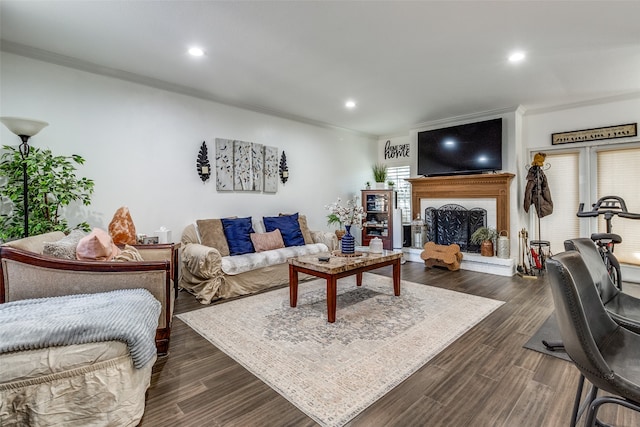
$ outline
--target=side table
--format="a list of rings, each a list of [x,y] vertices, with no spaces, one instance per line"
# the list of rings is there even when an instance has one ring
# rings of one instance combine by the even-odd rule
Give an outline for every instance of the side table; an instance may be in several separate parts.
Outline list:
[[[173,282],[175,297],[178,298],[178,283],[180,276],[180,254],[181,242],[176,243],[144,244],[136,244],[132,246],[141,251],[145,260],[154,261],[162,260],[165,261],[170,261],[170,272]]]

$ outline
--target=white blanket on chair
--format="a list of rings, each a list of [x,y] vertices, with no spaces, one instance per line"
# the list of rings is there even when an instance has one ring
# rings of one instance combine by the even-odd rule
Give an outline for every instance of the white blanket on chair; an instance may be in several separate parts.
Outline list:
[[[23,300],[0,304],[0,353],[47,348],[47,347],[115,340],[127,343],[135,368],[141,368],[156,355],[155,337],[161,305],[146,289],[127,289],[108,292]]]

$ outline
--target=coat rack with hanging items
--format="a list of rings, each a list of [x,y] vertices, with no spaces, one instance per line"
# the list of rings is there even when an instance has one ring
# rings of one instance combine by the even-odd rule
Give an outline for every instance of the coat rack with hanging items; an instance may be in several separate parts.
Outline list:
[[[524,206],[525,212],[529,213],[529,208],[533,203],[537,219],[537,240],[532,240],[528,243],[528,232],[521,230],[520,235],[522,248],[526,251],[526,256],[522,253],[521,265],[518,266],[518,272],[526,276],[529,276],[542,273],[545,269],[546,259],[551,256],[550,247],[550,242],[546,240],[541,240],[541,218],[550,215],[553,211],[553,203],[546,176],[544,172],[550,169],[550,164],[544,162],[547,154],[540,152],[535,154],[532,163],[528,167],[527,182],[524,194]]]

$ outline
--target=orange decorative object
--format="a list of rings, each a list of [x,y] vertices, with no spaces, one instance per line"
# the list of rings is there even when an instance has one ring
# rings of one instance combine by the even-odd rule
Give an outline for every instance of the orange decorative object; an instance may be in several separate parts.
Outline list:
[[[480,249],[482,257],[483,256],[489,257],[493,257],[494,255],[494,249],[493,242],[488,240],[486,241],[482,241]]]
[[[112,220],[109,225],[108,229],[113,241],[117,245],[122,245],[126,244],[131,245],[136,245],[136,230],[128,208],[124,206],[118,209],[114,215]]]
[[[460,246],[456,244],[446,245],[439,245],[432,242],[427,242],[424,246],[424,250],[420,256],[425,261],[425,265],[429,268],[433,267],[434,265],[448,268],[449,270],[454,271],[459,270],[461,261],[463,256],[460,250]]]

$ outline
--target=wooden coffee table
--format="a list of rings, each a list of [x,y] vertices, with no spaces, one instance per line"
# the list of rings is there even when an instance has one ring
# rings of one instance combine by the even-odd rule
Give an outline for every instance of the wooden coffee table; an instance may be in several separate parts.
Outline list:
[[[352,257],[346,257],[324,253],[313,255],[296,257],[289,260],[290,307],[297,307],[298,285],[298,273],[304,273],[326,279],[327,283],[327,316],[330,323],[335,322],[336,312],[337,280],[341,278],[355,274],[357,287],[362,285],[362,272],[390,265],[393,265],[393,284],[395,297],[400,295],[400,269],[402,252],[384,250],[383,253],[376,254],[365,252],[358,256]],[[329,256],[329,262],[321,262],[318,257]]]

